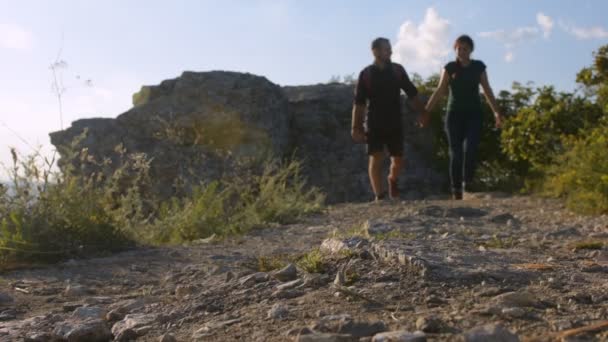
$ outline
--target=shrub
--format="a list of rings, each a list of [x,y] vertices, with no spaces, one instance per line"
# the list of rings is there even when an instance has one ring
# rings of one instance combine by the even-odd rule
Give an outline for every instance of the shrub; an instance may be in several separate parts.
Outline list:
[[[4,263],[15,261],[53,261],[68,257],[87,256],[102,252],[112,252],[132,246],[136,243],[154,244],[187,242],[215,235],[219,237],[243,233],[251,229],[269,224],[294,222],[304,215],[320,210],[324,200],[323,194],[316,188],[307,188],[300,174],[300,163],[296,161],[282,163],[271,160],[264,162],[260,173],[239,174],[198,186],[191,195],[162,201],[155,197],[150,189],[149,160],[142,154],[127,154],[120,145],[121,166],[116,169],[111,168],[109,160],[98,162],[84,150],[78,152],[79,167],[88,168],[92,163],[97,171],[83,177],[72,165],[65,165],[62,173],[52,171],[54,162],[40,162],[40,154],[21,159],[13,149],[13,166],[9,170],[12,191],[4,186],[0,187],[0,260]]]
[[[596,128],[587,131],[579,137],[570,139],[565,142],[567,151],[556,159],[556,163],[548,168],[546,180],[543,187],[546,194],[565,198],[568,207],[575,211],[588,214],[595,214],[608,213],[608,118]]]

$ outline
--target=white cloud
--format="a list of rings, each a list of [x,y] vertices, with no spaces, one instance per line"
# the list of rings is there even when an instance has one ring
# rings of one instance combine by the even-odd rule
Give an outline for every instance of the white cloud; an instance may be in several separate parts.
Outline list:
[[[33,44],[33,37],[31,33],[24,29],[18,26],[14,25],[4,24],[0,24],[0,48],[4,49],[21,50],[28,50],[32,48]]]
[[[479,36],[485,38],[490,38],[502,43],[508,48],[512,48],[516,45],[524,42],[533,40],[538,37],[540,33],[540,29],[537,27],[520,27],[513,30],[500,30],[484,32],[479,33]]]
[[[433,8],[428,8],[422,22],[417,25],[410,21],[404,22],[400,27],[397,39],[393,46],[394,54],[393,58],[396,62],[404,64],[407,69],[424,75],[439,71],[442,64],[450,51],[449,44],[450,23],[447,19],[440,17],[437,11]]]
[[[565,24],[561,24],[562,28],[567,32],[571,34],[575,37],[580,40],[600,39],[604,39],[608,38],[608,30],[604,28],[599,26],[589,27],[587,28],[575,26],[570,26]]]
[[[507,51],[504,57],[505,62],[510,63],[514,60],[515,56],[513,52],[511,51]]]
[[[552,18],[546,15],[541,12],[540,11],[537,15],[537,24],[539,25],[543,32],[544,37],[547,38],[549,37],[552,31],[554,26],[554,22]]]

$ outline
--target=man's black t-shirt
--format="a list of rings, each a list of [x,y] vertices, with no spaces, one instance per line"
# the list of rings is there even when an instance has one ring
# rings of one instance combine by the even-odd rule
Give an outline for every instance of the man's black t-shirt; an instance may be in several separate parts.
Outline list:
[[[382,68],[374,64],[367,67],[360,73],[356,89],[355,98],[355,104],[360,105],[364,105],[368,104],[368,112],[367,123],[369,131],[390,131],[401,130],[401,117],[400,90],[403,89],[408,97],[412,98],[417,95],[418,91],[410,80],[406,71],[400,64],[392,63]]]

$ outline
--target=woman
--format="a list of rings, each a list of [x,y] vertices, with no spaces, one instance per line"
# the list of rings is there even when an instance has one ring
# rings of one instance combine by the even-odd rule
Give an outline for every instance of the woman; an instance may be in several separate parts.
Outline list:
[[[476,165],[476,156],[480,139],[482,123],[482,112],[479,85],[481,84],[486,99],[494,114],[496,127],[500,128],[502,124],[502,117],[489,83],[485,65],[482,61],[470,59],[474,46],[474,42],[469,36],[463,35],[457,38],[454,44],[456,60],[448,63],[442,72],[438,88],[431,97],[426,107],[426,111],[430,113],[437,103],[449,89],[449,95],[445,125],[448,139],[450,154],[450,178],[453,198],[459,200],[470,191]]]

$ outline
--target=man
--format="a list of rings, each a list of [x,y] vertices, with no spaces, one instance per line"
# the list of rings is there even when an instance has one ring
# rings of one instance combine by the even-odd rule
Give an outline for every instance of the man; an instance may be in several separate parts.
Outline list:
[[[416,108],[422,114],[419,119],[419,124],[424,127],[429,122],[429,115],[424,110],[424,106],[418,95],[418,91],[409,78],[405,70],[402,66],[391,61],[392,49],[389,40],[385,38],[377,38],[372,43],[372,51],[374,58],[374,63],[366,68],[360,73],[356,89],[352,119],[352,127],[351,134],[355,142],[366,143],[369,157],[369,164],[368,169],[371,185],[377,201],[384,199],[386,195],[383,185],[381,172],[385,147],[388,151],[391,159],[390,171],[388,177],[389,198],[398,200],[399,194],[397,178],[403,164],[403,131],[401,119],[400,90],[404,90],[409,100],[413,101]],[[367,108],[368,112],[367,117],[367,133],[364,126],[364,116]]]

